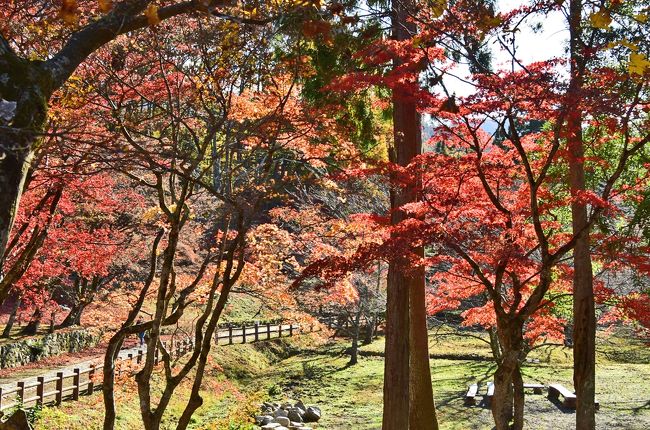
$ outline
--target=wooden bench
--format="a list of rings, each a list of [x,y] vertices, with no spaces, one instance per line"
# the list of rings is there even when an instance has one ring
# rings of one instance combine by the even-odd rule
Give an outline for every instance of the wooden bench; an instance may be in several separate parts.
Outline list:
[[[492,398],[494,395],[495,386],[493,382],[488,382],[486,394],[486,404],[489,405],[491,404]]]
[[[576,407],[576,398],[575,394],[560,384],[550,384],[548,388],[548,398],[552,400],[559,400],[559,396],[562,396],[564,400],[563,399],[562,405],[568,408],[575,409]]]
[[[475,405],[476,403],[476,397],[478,393],[478,384],[473,384],[468,387],[468,388],[467,392],[465,396],[465,405]]]
[[[561,403],[566,407],[572,409],[576,409],[576,398],[575,394],[560,384],[551,384],[548,388],[548,398],[552,400],[557,399],[561,395],[565,400]],[[598,400],[595,400],[595,409],[599,410],[600,405]]]
[[[535,395],[536,394],[542,394],[545,387],[546,386],[542,384],[526,383],[523,385],[524,389],[532,389]]]

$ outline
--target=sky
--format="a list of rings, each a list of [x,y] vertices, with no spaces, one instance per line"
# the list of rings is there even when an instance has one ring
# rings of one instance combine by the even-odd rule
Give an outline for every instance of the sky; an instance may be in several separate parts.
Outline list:
[[[554,12],[544,17],[537,16],[527,21],[516,35],[516,54],[518,59],[525,64],[557,57],[563,56],[569,36],[565,18],[561,12]],[[510,69],[510,54],[504,51],[493,40],[493,65],[495,69]],[[454,94],[462,97],[470,94],[474,91],[472,86],[450,76],[446,76],[445,82]],[[503,12],[517,7],[528,2],[519,0],[501,0],[497,2],[499,11]],[[453,72],[460,77],[467,78],[470,71],[465,67],[457,67]],[[541,30],[534,32],[533,25],[541,23]]]

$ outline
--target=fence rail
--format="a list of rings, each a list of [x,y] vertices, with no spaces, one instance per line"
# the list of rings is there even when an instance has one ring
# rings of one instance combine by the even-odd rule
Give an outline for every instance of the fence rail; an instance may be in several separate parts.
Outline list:
[[[101,384],[94,382],[102,369],[96,364],[90,364],[88,368],[73,368],[72,373],[57,372],[55,376],[44,375],[37,376],[35,380],[18,381],[15,387],[0,386],[0,412],[22,405],[26,407],[51,404],[60,405],[63,401],[78,400],[80,395],[87,395],[100,388]],[[299,324],[291,323],[263,323],[249,323],[217,330],[213,339],[216,345],[224,345],[241,344],[280,338],[290,336],[300,333],[313,331],[313,326],[302,328]],[[193,339],[188,338],[181,341],[173,342],[162,342],[164,348],[176,359],[193,349]],[[127,364],[141,364],[144,360],[144,350],[140,349],[136,351],[126,353],[125,357],[116,360],[116,371],[118,375],[122,372],[122,367]],[[154,355],[154,363],[158,364],[161,350],[157,348]]]

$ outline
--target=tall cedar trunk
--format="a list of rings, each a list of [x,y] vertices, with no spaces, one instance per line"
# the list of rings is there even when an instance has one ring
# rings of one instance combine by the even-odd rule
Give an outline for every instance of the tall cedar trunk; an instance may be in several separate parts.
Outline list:
[[[385,358],[383,430],[407,429],[428,430],[437,429],[437,422],[432,392],[428,352],[428,342],[424,296],[425,281],[423,269],[407,275],[402,265],[394,263],[389,264],[387,291],[386,347]],[[405,99],[402,94],[393,93],[394,148],[391,152],[392,161],[402,166],[408,165],[421,151],[420,121],[415,102]],[[399,40],[408,40],[416,33],[416,26],[408,20],[409,12],[416,10],[414,1],[393,2],[392,11],[394,39]],[[397,224],[405,218],[404,214],[394,209],[417,200],[417,186],[409,189],[396,189],[391,192],[392,224]],[[418,255],[423,255],[423,249],[419,248],[411,250]]]
[[[595,340],[596,328],[592,264],[590,250],[590,240],[587,207],[585,203],[576,198],[585,188],[584,149],[582,131],[582,113],[579,105],[582,86],[582,77],[585,65],[581,44],[581,22],[582,0],[571,0],[569,17],[571,61],[571,78],[569,94],[574,104],[567,117],[567,137],[569,153],[569,179],[572,198],[572,232],[577,238],[574,250],[573,306],[574,320],[573,336],[574,348],[574,384],[576,395],[576,430],[595,430]]]
[[[425,291],[425,277],[424,268],[419,268],[416,278],[412,278],[412,282],[409,286],[410,318],[409,336],[410,342],[410,428],[416,430],[438,430],[438,425],[433,396],[429,361],[428,335],[426,314]],[[417,253],[423,257],[424,251],[420,247]]]
[[[21,304],[21,299],[20,297],[15,300],[13,307],[6,325],[1,336],[3,338],[8,338],[11,336],[11,332],[16,319],[17,314]]]
[[[386,333],[383,402],[383,409],[382,430],[403,430],[408,429],[409,415],[409,336],[404,335],[408,332],[409,322],[409,299],[402,270],[395,267],[395,263],[390,263],[388,268],[387,291],[387,300]]]

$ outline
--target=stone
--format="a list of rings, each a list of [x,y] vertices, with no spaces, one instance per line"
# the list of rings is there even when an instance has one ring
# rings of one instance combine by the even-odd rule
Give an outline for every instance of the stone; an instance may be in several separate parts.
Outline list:
[[[279,430],[280,424],[275,422],[273,422],[262,426],[261,429],[266,430],[270,430],[275,429]]]
[[[304,411],[307,409],[306,405],[301,401],[303,400],[298,400],[294,405],[294,407],[299,408]]]
[[[289,418],[281,416],[277,416],[274,421],[279,424],[286,427],[290,426],[291,422]]]
[[[19,409],[14,413],[12,414],[6,422],[0,424],[0,430],[32,430],[33,428],[30,423],[27,416],[25,410]]]
[[[288,417],[288,412],[283,409],[278,409],[273,412],[273,416],[276,418],[281,417]]]
[[[95,346],[101,340],[101,332],[83,329],[76,329],[56,332],[41,336],[28,337],[18,341],[1,345],[0,348],[0,368],[7,368],[23,366],[28,363],[38,361],[44,358],[70,352],[78,352],[86,348]]]
[[[311,406],[306,409],[304,416],[303,414],[303,421],[306,422],[316,422],[320,420],[321,416],[321,411],[318,407],[312,406]]]
[[[302,423],[304,413],[302,414],[300,413],[300,409],[298,408],[293,408],[288,411],[288,415],[287,416],[290,420],[290,421]]]
[[[269,415],[263,415],[259,416],[256,416],[255,419],[257,425],[262,426],[267,424],[273,421],[274,417],[273,417]]]

